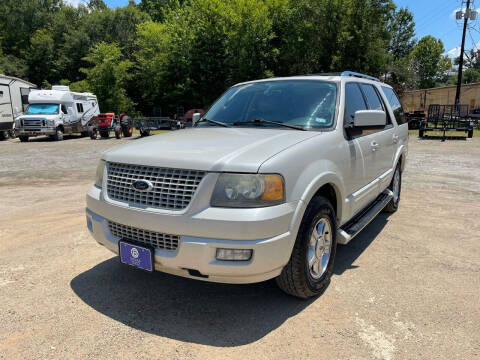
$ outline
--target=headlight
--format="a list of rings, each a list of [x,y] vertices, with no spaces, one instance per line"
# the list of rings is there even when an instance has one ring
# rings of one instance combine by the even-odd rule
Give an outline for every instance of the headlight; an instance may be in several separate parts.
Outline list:
[[[284,188],[284,181],[282,176],[278,175],[244,174],[226,174],[220,174],[211,199],[211,206],[218,207],[251,208],[272,206],[280,204],[285,201]]]
[[[95,185],[98,187],[102,187],[103,177],[105,167],[106,163],[105,160],[100,160],[100,161],[97,167],[96,174]]]
[[[55,120],[48,120],[48,126],[55,126]]]

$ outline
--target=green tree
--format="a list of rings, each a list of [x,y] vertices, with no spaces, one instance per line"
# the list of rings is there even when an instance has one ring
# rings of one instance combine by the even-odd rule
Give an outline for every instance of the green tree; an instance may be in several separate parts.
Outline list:
[[[101,42],[94,46],[84,59],[93,66],[90,68],[84,68],[80,70],[86,75],[85,81],[72,84],[73,88],[78,88],[82,87],[82,90],[89,90],[96,94],[99,100],[100,109],[103,111],[126,112],[132,112],[134,104],[127,96],[125,90],[125,84],[131,76],[130,71],[132,64],[129,60],[125,60],[118,45],[114,43],[112,44]]]
[[[467,84],[480,82],[480,71],[476,69],[472,68],[467,68],[463,73],[462,79],[462,83]]]
[[[410,54],[415,45],[415,25],[413,15],[407,8],[400,8],[393,13],[387,24],[387,30],[391,37],[388,43],[387,48],[388,53],[396,60],[404,58]]]
[[[55,78],[54,72],[55,72],[53,65],[55,53],[54,45],[54,41],[47,30],[37,30],[32,37],[30,42],[30,46],[27,53],[28,77],[33,83],[40,84],[45,80],[51,82],[52,78]]]
[[[431,36],[424,36],[417,44],[413,50],[411,55],[413,64],[413,68],[418,77],[419,81],[418,84],[420,88],[434,87],[436,78],[447,70],[450,65],[448,57],[441,56],[444,52],[444,47],[442,41]]]
[[[186,0],[141,0],[139,5],[140,9],[150,15],[153,20],[157,22],[163,22],[167,13],[171,10],[175,10],[180,8],[185,1]]]

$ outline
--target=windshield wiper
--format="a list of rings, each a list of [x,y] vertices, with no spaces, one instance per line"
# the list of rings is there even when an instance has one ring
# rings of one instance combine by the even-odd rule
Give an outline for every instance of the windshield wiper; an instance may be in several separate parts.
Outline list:
[[[197,124],[201,122],[207,122],[211,123],[225,127],[230,127],[232,126],[228,124],[223,122],[218,121],[205,118],[203,118],[197,122]]]
[[[304,128],[299,126],[292,125],[281,123],[283,122],[270,121],[262,119],[254,119],[256,120],[237,122],[233,123],[234,126],[248,124],[263,124],[261,123],[268,124],[272,124],[281,126],[294,129],[303,131],[307,131],[308,130]]]

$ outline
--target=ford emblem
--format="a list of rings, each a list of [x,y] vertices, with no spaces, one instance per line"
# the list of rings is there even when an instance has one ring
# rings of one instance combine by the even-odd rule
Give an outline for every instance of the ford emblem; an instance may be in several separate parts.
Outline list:
[[[135,180],[131,185],[134,190],[141,192],[146,192],[150,191],[153,187],[153,185],[150,181],[144,180]]]

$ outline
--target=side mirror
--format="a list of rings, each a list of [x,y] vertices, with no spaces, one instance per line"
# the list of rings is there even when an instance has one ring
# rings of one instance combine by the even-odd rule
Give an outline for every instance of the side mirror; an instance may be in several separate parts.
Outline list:
[[[354,121],[354,127],[360,127],[358,128],[369,127],[381,127],[386,125],[386,115],[385,111],[379,110],[360,110],[355,112]]]
[[[200,120],[201,116],[201,114],[199,113],[194,113],[192,117],[192,125],[193,125]]]

